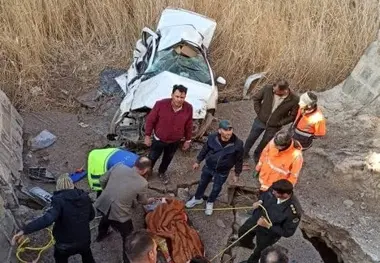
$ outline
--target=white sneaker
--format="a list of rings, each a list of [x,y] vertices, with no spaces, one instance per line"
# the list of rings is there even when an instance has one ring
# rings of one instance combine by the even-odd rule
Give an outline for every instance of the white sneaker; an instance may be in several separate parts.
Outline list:
[[[206,207],[205,214],[209,216],[212,215],[213,211],[213,205],[215,204],[207,202],[206,205]]]
[[[185,204],[186,208],[193,208],[195,206],[203,203],[203,199],[195,199],[195,196]]]

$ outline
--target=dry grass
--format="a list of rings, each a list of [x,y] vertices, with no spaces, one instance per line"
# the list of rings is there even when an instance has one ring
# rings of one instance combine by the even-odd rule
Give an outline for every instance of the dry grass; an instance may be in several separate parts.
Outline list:
[[[345,78],[357,61],[366,47],[374,38],[378,29],[378,0],[285,0],[205,0],[201,1],[189,0],[153,0],[147,1],[133,0],[0,0],[0,31],[1,65],[0,76],[1,86],[19,107],[46,107],[51,104],[70,108],[75,105],[60,90],[68,91],[71,97],[96,86],[99,72],[106,66],[117,67],[127,67],[130,61],[132,50],[142,27],[146,25],[154,28],[162,9],[169,5],[186,8],[210,16],[218,22],[217,31],[211,49],[211,57],[217,73],[225,77],[230,85],[223,91],[225,96],[241,89],[247,75],[259,70],[264,70],[270,73],[269,79],[279,76],[284,76],[290,80],[294,87],[318,89],[332,86]],[[32,96],[31,92],[36,85],[42,89],[42,96]]]

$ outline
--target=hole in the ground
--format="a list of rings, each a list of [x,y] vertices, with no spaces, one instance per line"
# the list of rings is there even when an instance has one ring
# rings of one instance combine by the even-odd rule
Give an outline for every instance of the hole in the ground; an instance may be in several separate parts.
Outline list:
[[[311,243],[319,253],[322,259],[325,263],[345,263],[341,259],[326,243],[322,238],[316,237],[308,237],[304,230],[302,230],[303,237]]]

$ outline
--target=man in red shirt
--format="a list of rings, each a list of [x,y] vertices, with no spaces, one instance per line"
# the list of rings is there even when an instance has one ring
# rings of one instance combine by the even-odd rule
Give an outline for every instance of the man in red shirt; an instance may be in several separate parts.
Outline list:
[[[151,147],[149,157],[152,162],[152,169],[163,152],[163,157],[158,170],[159,176],[166,185],[170,181],[166,173],[167,169],[175,153],[179,146],[182,139],[185,139],[182,150],[187,150],[190,146],[192,135],[192,128],[193,110],[192,105],[185,101],[187,92],[187,88],[182,85],[174,85],[173,88],[171,98],[161,100],[156,102],[153,108],[147,117],[145,128],[145,144],[149,147]]]

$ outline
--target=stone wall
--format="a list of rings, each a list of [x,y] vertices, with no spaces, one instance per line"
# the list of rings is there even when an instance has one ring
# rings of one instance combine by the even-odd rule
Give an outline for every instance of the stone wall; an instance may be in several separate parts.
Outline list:
[[[367,49],[348,78],[344,81],[342,89],[344,93],[358,100],[360,103],[365,104],[370,103],[374,99],[380,94],[380,30],[379,32],[377,41],[374,41]]]
[[[10,245],[10,241],[15,231],[16,226],[14,218],[10,210],[13,209],[18,208],[19,204],[13,189],[13,185],[18,183],[20,179],[20,172],[23,168],[22,155],[23,142],[22,133],[23,120],[17,111],[13,106],[5,94],[0,89],[0,245],[2,248],[0,254],[0,262],[9,262],[11,254]]]

